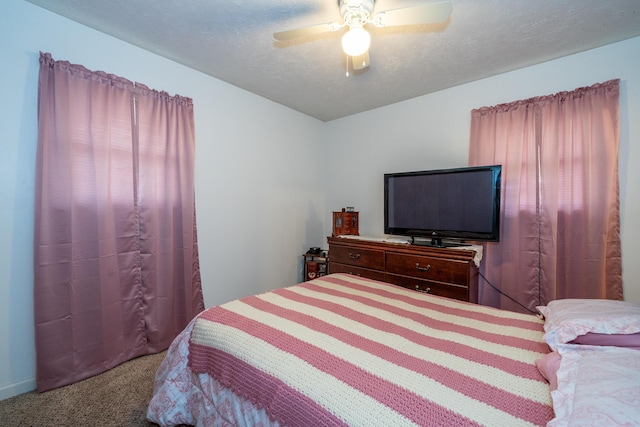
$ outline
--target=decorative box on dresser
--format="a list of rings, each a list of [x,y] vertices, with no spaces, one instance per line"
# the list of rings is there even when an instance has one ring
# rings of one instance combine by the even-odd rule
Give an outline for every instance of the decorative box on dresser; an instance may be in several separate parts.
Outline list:
[[[471,250],[442,248],[348,238],[328,237],[329,251],[329,273],[347,273],[395,284],[418,291],[475,303],[478,299],[478,269],[474,262],[475,251]]]

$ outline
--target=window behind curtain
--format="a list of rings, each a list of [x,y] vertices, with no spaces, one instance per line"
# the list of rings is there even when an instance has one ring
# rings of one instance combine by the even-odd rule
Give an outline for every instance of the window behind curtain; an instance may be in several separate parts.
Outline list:
[[[197,254],[193,176],[194,146],[193,106],[190,99],[170,96],[103,72],[92,72],[81,66],[53,60],[50,54],[40,54],[35,228],[34,285],[38,390],[43,391],[95,375],[134,357],[166,349],[173,338],[203,306]]]
[[[472,111],[469,165],[503,164],[501,231],[500,243],[487,245],[482,273],[495,289],[487,284],[481,285],[480,303],[521,311],[533,311],[535,307],[560,298],[599,298],[622,299],[618,165],[619,127],[619,79],[589,87]]]

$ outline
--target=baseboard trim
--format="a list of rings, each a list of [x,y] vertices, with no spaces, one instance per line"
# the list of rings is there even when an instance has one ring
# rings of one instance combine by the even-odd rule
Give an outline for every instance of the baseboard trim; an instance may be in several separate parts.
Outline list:
[[[33,378],[18,382],[10,384],[0,387],[0,400],[4,400],[36,389],[36,380],[34,376]]]

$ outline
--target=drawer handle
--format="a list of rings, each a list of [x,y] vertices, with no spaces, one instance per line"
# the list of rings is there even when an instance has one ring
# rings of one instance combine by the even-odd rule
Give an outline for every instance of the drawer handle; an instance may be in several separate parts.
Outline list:
[[[351,253],[349,253],[348,257],[351,259],[358,259],[360,258],[360,254],[359,253],[354,255]]]
[[[416,263],[416,269],[422,271],[430,271],[428,270],[432,267],[428,263],[426,267],[421,267],[419,263]]]
[[[425,293],[429,293],[430,291],[430,287],[425,288],[424,290],[420,289],[419,285],[415,285],[415,290],[419,292]]]

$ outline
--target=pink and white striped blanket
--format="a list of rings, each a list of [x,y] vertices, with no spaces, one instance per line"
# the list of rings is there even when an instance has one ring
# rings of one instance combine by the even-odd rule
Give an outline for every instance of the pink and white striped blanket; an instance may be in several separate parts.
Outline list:
[[[553,416],[549,387],[533,363],[549,351],[543,340],[543,321],[532,315],[525,315],[423,294],[392,285],[348,275],[334,274],[311,281],[234,301],[206,310],[195,320],[189,344],[189,366],[194,373],[207,373],[240,396],[251,401],[281,425],[302,426],[433,426],[474,425],[497,426],[545,425]]]

